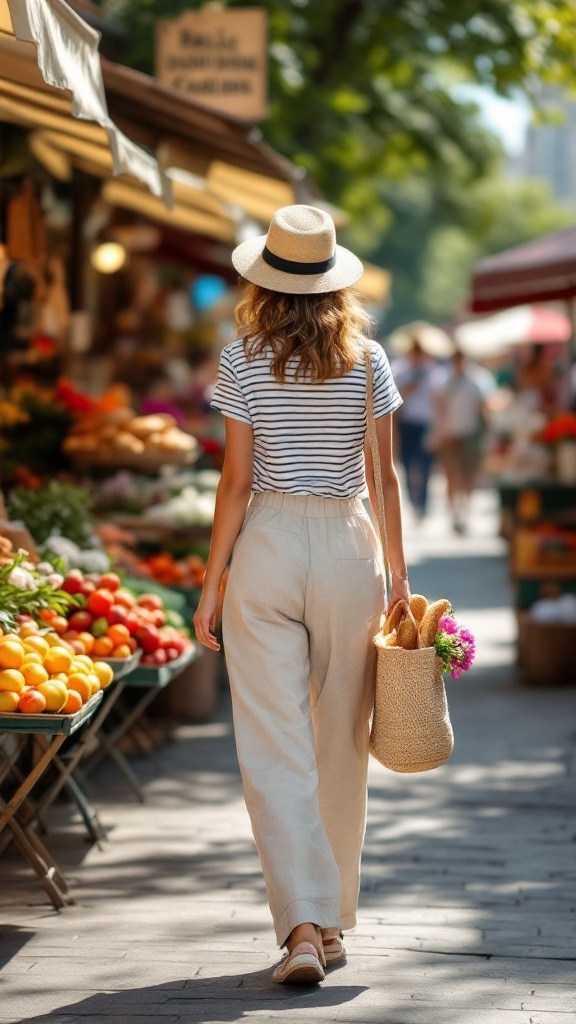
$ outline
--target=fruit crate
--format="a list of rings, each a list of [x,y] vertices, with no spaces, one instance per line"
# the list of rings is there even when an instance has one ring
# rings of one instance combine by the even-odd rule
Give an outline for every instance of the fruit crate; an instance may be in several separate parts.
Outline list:
[[[24,714],[20,712],[0,712],[0,733],[40,733],[56,735],[61,734],[68,736],[75,732],[91,718],[102,699],[104,691],[100,690],[90,698],[76,714],[65,714],[50,712],[44,712],[36,714]]]
[[[194,643],[191,648],[176,659],[164,665],[157,666],[139,664],[136,668],[125,680],[127,686],[150,687],[160,688],[166,686],[170,681],[181,673],[198,655],[198,646]]]

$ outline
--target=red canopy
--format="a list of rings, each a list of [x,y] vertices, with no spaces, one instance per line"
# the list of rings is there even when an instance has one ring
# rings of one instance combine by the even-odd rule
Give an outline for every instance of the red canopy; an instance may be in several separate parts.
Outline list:
[[[470,307],[475,312],[489,312],[527,303],[570,299],[576,295],[576,226],[540,238],[481,260],[474,266]]]

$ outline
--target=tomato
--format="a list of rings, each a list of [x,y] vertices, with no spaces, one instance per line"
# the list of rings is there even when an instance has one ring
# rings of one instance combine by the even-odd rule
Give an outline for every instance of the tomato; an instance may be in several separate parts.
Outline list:
[[[154,594],[143,594],[138,597],[137,603],[140,607],[154,611],[155,610],[161,610],[163,607],[163,603],[161,598]]]
[[[121,586],[121,581],[119,576],[114,573],[106,573],[101,576],[98,582],[98,589],[104,589],[113,592],[118,591]]]
[[[70,594],[76,594],[80,593],[84,579],[82,572],[79,570],[71,570],[67,575],[62,585],[61,589]]]
[[[69,623],[69,627],[79,632],[88,631],[92,625],[94,620],[92,615],[87,611],[77,611],[70,616]]]
[[[97,616],[107,616],[115,602],[113,593],[109,590],[103,589],[98,589],[88,596],[88,609]]]
[[[169,647],[165,652],[168,661],[172,661],[176,660],[179,656],[179,651],[174,647]]]
[[[159,665],[164,665],[168,660],[167,652],[160,648],[154,652],[153,656],[154,664]]]
[[[129,591],[123,588],[121,588],[114,593],[115,603],[117,604],[121,604],[130,609],[136,605],[136,597]]]
[[[53,609],[47,608],[43,608],[40,612],[40,619],[45,622],[50,622],[57,617],[58,613]]]
[[[131,635],[135,635],[140,628],[142,627],[143,623],[139,615],[132,611],[128,611],[124,624]]]
[[[165,624],[166,620],[166,615],[161,609],[157,609],[151,612],[150,621],[157,627],[161,627]]]

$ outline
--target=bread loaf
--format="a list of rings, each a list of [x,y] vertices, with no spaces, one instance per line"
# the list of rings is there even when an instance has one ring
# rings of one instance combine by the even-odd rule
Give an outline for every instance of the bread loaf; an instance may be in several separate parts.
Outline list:
[[[441,599],[428,606],[419,628],[420,647],[430,647],[434,645],[439,623],[441,619],[451,607],[450,602],[446,599]]]

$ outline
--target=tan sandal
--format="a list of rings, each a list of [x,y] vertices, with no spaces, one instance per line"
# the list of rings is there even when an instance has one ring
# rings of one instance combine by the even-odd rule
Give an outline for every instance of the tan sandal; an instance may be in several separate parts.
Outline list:
[[[346,957],[346,951],[343,942],[343,933],[337,929],[322,929],[321,933],[324,953],[326,964],[331,964]]]
[[[290,951],[286,955],[273,971],[272,980],[278,983],[301,984],[310,984],[319,983],[325,979],[324,969],[326,960],[320,931],[317,927],[318,946],[309,941],[300,942]]]

